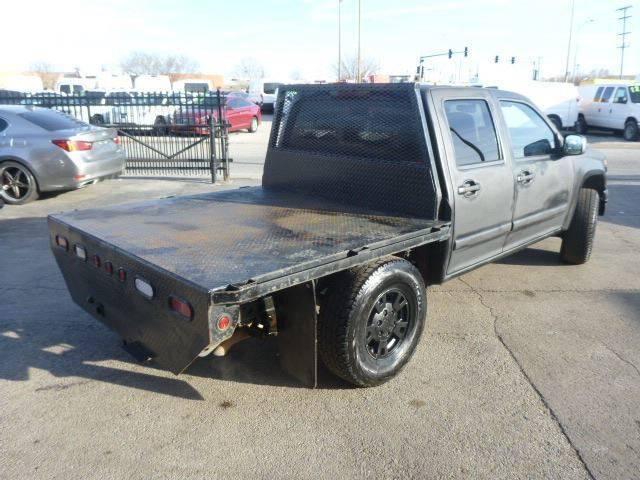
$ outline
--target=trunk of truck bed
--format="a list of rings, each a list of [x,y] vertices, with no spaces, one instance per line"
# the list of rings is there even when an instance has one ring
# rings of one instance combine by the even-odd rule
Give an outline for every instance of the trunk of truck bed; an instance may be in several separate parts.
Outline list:
[[[240,319],[238,305],[381,257],[447,238],[449,225],[436,219],[440,197],[435,170],[428,146],[424,114],[414,85],[372,86],[365,88],[336,86],[286,86],[279,94],[262,186],[49,216],[52,249],[75,302],[163,366],[179,374],[207,347],[219,344],[233,332],[233,327],[223,332],[215,327],[220,314],[229,314],[234,327]],[[172,297],[191,306],[192,314],[186,317],[170,309]]]

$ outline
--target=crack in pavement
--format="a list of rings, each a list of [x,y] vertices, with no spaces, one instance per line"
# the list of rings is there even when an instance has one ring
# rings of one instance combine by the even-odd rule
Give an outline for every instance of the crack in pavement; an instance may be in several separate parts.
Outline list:
[[[495,336],[508,353],[529,385],[538,396],[542,403],[548,411],[552,419],[556,424],[572,449],[585,470],[591,479],[595,480],[595,476],[582,456],[578,448],[574,445],[565,428],[543,394],[534,383],[514,354],[510,347],[506,343],[497,328],[498,316],[494,308],[487,304],[481,292],[460,277],[459,280],[469,288],[478,298],[481,304],[488,312],[493,320],[493,327]]]

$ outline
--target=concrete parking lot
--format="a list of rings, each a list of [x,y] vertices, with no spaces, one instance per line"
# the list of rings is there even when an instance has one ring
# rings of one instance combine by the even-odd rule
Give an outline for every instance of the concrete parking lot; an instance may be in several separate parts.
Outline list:
[[[303,389],[279,370],[274,343],[250,339],[238,345],[227,358],[202,359],[179,378],[149,365],[137,365],[119,346],[119,338],[72,303],[49,249],[45,217],[50,212],[234,187],[259,181],[269,121],[257,133],[232,136],[233,183],[213,186],[202,181],[120,179],[0,211],[0,478],[129,478],[133,479],[270,478],[576,478],[625,479],[640,478],[640,147],[603,134],[590,139],[609,156],[611,199],[606,216],[600,219],[593,258],[586,266],[569,266],[558,263],[559,239],[551,239],[428,291],[429,314],[426,332],[413,360],[398,378],[375,389],[354,389],[324,373],[318,390]]]

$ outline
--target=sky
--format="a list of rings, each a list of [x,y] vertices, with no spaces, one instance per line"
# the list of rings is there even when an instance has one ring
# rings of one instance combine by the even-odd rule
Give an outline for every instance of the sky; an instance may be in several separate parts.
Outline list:
[[[117,68],[122,57],[134,50],[162,53],[181,53],[196,59],[202,72],[223,74],[229,79],[242,58],[253,58],[263,65],[268,79],[285,80],[294,77],[308,80],[333,79],[338,53],[338,0],[99,0],[4,0],[1,28],[5,41],[0,58],[0,71],[25,71],[33,62],[47,62],[58,70],[72,70],[75,66],[86,72]],[[465,60],[457,58],[458,66],[470,70],[492,61],[496,55],[507,62],[513,55],[520,66],[528,66],[540,58],[542,75],[549,76],[565,73],[571,0],[361,0],[361,55],[378,63],[381,72],[392,74],[413,73],[420,55],[470,48],[470,57]],[[620,59],[617,34],[620,30],[618,7],[632,4],[625,74],[640,74],[640,0],[575,0],[574,44],[570,56],[570,70],[576,59],[582,71],[604,68],[618,74]],[[357,43],[357,20],[358,0],[342,0],[342,56],[355,56]],[[443,58],[431,61],[432,68],[450,68],[452,61]]]

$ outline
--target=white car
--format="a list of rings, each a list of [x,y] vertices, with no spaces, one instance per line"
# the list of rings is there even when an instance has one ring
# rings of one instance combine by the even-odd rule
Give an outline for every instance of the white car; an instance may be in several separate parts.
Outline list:
[[[576,129],[578,133],[586,133],[590,127],[613,130],[623,132],[624,140],[635,141],[640,138],[640,130],[638,124],[640,117],[640,84],[613,83],[604,85],[592,85],[580,87],[582,98],[580,106],[580,112]]]

